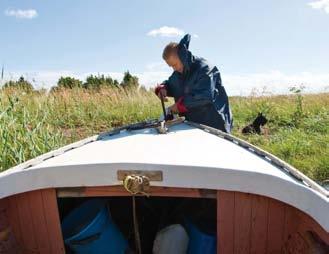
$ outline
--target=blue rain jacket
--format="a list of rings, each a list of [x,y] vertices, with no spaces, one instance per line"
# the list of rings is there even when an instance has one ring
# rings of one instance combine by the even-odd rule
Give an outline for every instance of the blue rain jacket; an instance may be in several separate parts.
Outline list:
[[[193,54],[188,49],[191,36],[188,34],[183,37],[178,46],[178,55],[184,66],[184,70],[182,74],[176,71],[173,72],[171,76],[167,80],[163,82],[167,91],[167,95],[174,98],[176,103],[180,97],[183,97],[183,103],[189,112],[181,113],[181,115],[186,117],[187,120],[206,125],[216,128],[225,132],[230,133],[233,126],[233,120],[226,91],[222,84],[220,73],[216,67],[209,64],[205,59],[191,55]]]

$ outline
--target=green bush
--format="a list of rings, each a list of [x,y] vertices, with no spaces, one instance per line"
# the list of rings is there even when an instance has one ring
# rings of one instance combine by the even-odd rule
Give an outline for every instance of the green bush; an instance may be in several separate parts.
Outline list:
[[[22,76],[16,81],[9,81],[4,84],[2,88],[3,89],[13,89],[20,90],[26,92],[32,92],[34,89],[31,83],[26,80],[25,80],[23,76]]]

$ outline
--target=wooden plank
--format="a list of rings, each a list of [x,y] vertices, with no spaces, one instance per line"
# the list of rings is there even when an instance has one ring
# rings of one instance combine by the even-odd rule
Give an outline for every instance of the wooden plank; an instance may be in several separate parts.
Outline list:
[[[1,199],[0,200],[0,235],[1,233],[8,225],[8,221],[6,211],[6,204],[5,200]]]
[[[285,247],[287,246],[288,242],[294,235],[297,232],[299,220],[296,216],[295,209],[289,205],[285,205],[285,211],[284,230],[284,237],[283,239]]]
[[[272,254],[281,253],[281,249],[283,245],[284,228],[285,216],[285,204],[274,199],[269,199],[268,219],[267,232],[267,253]]]
[[[235,247],[234,249],[234,253],[241,253],[246,254],[250,252],[250,248],[251,226],[251,195],[246,193],[236,192],[235,194],[235,198],[234,221],[234,243]]]
[[[8,208],[7,213],[9,221],[10,227],[11,225],[11,230],[13,231],[14,237],[17,243],[17,249],[21,249],[23,245],[22,233],[19,221],[19,217],[16,200],[17,196],[15,195],[16,196],[11,196],[6,198],[7,200]]]
[[[28,198],[26,193],[22,193],[22,194],[17,195],[16,202],[17,200],[17,206],[19,218],[20,225],[22,232],[23,248],[22,248],[24,252],[37,252],[37,245],[34,233],[34,230],[32,222],[32,216],[31,212]]]
[[[285,205],[285,215],[284,238],[284,244],[282,249],[283,253],[291,254],[296,253],[320,253],[314,249],[315,246],[311,234],[305,230],[306,229],[302,227],[301,218],[304,216],[302,212],[295,208],[289,205]]]
[[[255,254],[261,254],[266,253],[267,236],[268,214],[268,200],[270,200],[266,197],[261,196],[257,195],[252,195],[252,205],[251,228],[251,246],[250,253]]]
[[[0,212],[6,210],[7,206],[7,200],[5,199],[0,199]]]
[[[72,197],[84,197],[86,196],[85,191],[86,188],[84,187],[70,187],[66,188],[58,188],[56,191],[56,193],[57,197],[61,198]]]
[[[149,196],[168,197],[175,197],[198,198],[216,198],[216,191],[208,190],[202,190],[190,188],[184,188],[162,187],[152,186],[149,193]],[[105,196],[132,196],[129,192],[125,190],[123,186],[119,185],[120,186],[109,186],[89,187],[85,187],[84,191],[84,195],[80,194],[78,195],[88,197]],[[56,191],[59,193],[61,190]]]
[[[39,253],[49,253],[50,251],[50,241],[52,241],[52,239],[48,237],[48,233],[47,229],[46,218],[45,212],[43,206],[43,202],[42,195],[40,190],[36,190],[38,191],[34,191],[27,193],[27,197],[30,204],[30,208],[32,216],[32,220],[34,231],[35,236],[38,248]]]
[[[9,222],[7,214],[8,206],[8,204],[7,199],[0,199],[0,234],[9,226]]]
[[[41,191],[43,203],[44,210],[48,234],[48,238],[51,239],[50,244],[51,253],[55,254],[64,253],[65,253],[64,244],[62,234],[60,221],[58,208],[57,204],[57,200],[56,193],[55,189],[46,189]]]
[[[14,241],[10,241],[11,239],[12,234],[7,214],[7,200],[5,199],[0,199],[0,253],[8,253],[10,250],[12,253],[16,253],[13,251],[12,250],[13,242]]]
[[[290,247],[289,251],[294,250],[292,251],[298,250],[296,251],[303,249],[304,253],[329,253],[329,233],[324,230],[315,220],[305,213],[299,210],[294,208],[297,218],[299,222],[297,226],[298,228],[297,230],[298,232],[293,239],[290,240],[289,247]]]
[[[217,253],[225,254],[229,254],[234,253],[234,204],[235,206],[234,197],[234,192],[226,191],[218,191],[217,198]]]
[[[150,192],[150,196],[169,197],[177,197],[196,198],[216,198],[216,191],[191,188],[184,188],[164,187],[151,187]]]
[[[329,233],[319,224],[312,218],[308,215],[305,213],[301,211],[297,211],[300,215],[300,223],[298,224],[299,230],[300,231],[306,232],[307,231],[311,231],[317,234],[320,239],[329,246]]]

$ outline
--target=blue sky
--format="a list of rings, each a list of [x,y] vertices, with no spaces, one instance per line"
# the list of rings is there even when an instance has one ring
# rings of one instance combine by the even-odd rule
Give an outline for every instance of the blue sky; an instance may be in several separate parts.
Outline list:
[[[120,79],[124,71],[128,70],[140,78],[141,83],[149,87],[166,78],[171,72],[161,58],[163,48],[169,41],[179,41],[183,34],[188,33],[193,35],[190,48],[194,54],[206,58],[220,69],[225,87],[230,94],[249,94],[253,88],[261,91],[264,87],[271,92],[287,92],[290,86],[304,84],[309,91],[323,91],[329,88],[329,0],[252,0],[248,1],[238,0],[233,1],[213,0],[171,1],[145,0],[131,1],[79,0],[36,1],[0,0],[0,61],[5,67],[5,79],[14,78],[23,75],[33,82],[36,87],[48,87],[54,84],[61,75],[69,75],[84,79],[89,73],[104,73]]]

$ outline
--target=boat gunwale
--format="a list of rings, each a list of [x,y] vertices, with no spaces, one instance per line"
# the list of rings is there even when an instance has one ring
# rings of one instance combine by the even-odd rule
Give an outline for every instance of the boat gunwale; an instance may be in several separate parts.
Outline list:
[[[246,141],[232,135],[211,127],[204,125],[188,121],[186,123],[197,128],[204,130],[210,133],[220,137],[246,149],[259,157],[263,159],[267,159],[267,161],[275,166],[280,170],[288,174],[293,177],[297,180],[302,184],[314,190],[323,195],[327,198],[329,198],[329,191],[305,175],[297,169],[274,155],[254,145],[253,145]]]

